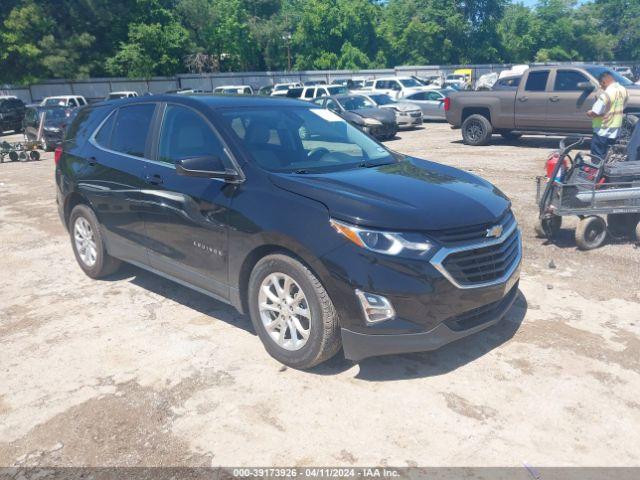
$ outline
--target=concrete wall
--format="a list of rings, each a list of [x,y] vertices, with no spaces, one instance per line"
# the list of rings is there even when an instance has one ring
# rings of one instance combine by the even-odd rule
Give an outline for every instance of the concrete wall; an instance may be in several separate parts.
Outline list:
[[[159,77],[146,80],[140,80],[125,78],[95,78],[71,81],[65,80],[50,80],[25,87],[0,86],[0,95],[15,95],[27,103],[36,103],[46,96],[75,94],[82,95],[91,102],[104,99],[111,91],[135,91],[141,94],[148,92],[156,94],[181,88],[191,88],[209,91],[220,85],[250,85],[255,89],[276,83],[291,82],[299,82],[323,80],[330,84],[331,80],[357,77],[372,78],[397,75],[407,76],[412,75],[422,76],[438,74],[446,75],[458,68],[470,68],[474,70],[474,77],[494,71],[500,71],[511,66],[506,64],[483,64],[485,65],[402,66],[391,69],[365,70],[351,71],[346,70],[326,71],[266,72],[238,72],[195,74],[180,74],[174,77]],[[620,63],[633,67],[631,62]]]

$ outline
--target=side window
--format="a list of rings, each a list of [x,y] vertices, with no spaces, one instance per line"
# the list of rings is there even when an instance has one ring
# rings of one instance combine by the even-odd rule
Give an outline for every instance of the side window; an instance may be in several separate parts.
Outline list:
[[[554,91],[581,91],[578,87],[578,83],[588,81],[586,77],[577,71],[569,70],[559,70],[556,72],[556,76],[554,84]]]
[[[144,157],[146,142],[155,108],[155,104],[141,104],[119,108],[111,137],[111,149],[119,152],[138,157]]]
[[[244,87],[244,92],[242,92],[246,95],[251,95],[252,93],[251,89],[247,87],[245,89]]]
[[[408,98],[412,100],[427,100],[428,98],[427,93],[425,92],[420,92],[409,96]]]
[[[110,148],[111,136],[116,115],[116,113],[111,113],[107,120],[102,126],[95,136],[95,140],[97,144],[101,146],[106,148]]]
[[[225,155],[222,143],[205,120],[199,114],[192,110],[181,106],[168,105],[165,114],[162,124],[160,140],[158,160],[165,163],[174,164],[177,160],[200,157],[213,157],[222,160]]]
[[[86,105],[86,102],[83,98],[79,97],[78,98],[78,102],[80,106],[82,106]]]
[[[328,99],[325,107],[330,110],[331,110],[335,112],[339,112],[340,110],[337,104],[334,100],[330,99]]]
[[[306,89],[304,94],[304,98],[313,98],[314,96],[315,89],[313,88],[310,88]]]
[[[382,80],[380,80],[375,82],[375,89],[383,89],[387,88],[386,85],[387,82]]]
[[[324,100],[323,98],[319,98],[314,100],[313,100],[312,104],[313,103],[321,107],[323,106]]]
[[[68,100],[68,105],[72,107],[77,107],[78,105],[78,104],[75,99],[72,98]]]
[[[325,96],[329,95],[326,89],[324,88],[317,88],[316,91],[316,97],[319,97],[325,95]]]
[[[428,92],[427,95],[427,100],[435,101],[439,101],[442,98],[441,95],[436,92]]]
[[[536,92],[544,92],[546,88],[547,80],[549,75],[549,71],[537,71],[533,72],[530,72],[525,86],[525,91]]]
[[[402,90],[402,85],[397,81],[391,81],[390,84],[390,88],[396,91],[398,91]]]

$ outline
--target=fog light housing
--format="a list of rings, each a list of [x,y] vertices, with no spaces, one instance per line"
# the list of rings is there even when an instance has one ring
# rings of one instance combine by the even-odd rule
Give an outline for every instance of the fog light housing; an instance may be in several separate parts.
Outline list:
[[[395,317],[395,311],[388,299],[383,296],[356,290],[356,295],[358,298],[362,307],[365,318],[366,324],[376,324],[391,319]]]

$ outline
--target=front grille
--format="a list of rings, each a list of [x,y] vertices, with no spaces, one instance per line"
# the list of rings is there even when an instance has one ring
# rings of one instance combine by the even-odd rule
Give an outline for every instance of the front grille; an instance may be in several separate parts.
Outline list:
[[[421,112],[419,111],[415,111],[417,112],[410,112],[410,116],[414,118],[417,118],[421,116]]]
[[[512,270],[520,259],[520,241],[518,229],[514,227],[511,232],[502,242],[465,250],[451,252],[442,262],[442,266],[455,282],[462,286],[471,286],[500,280]]]
[[[435,231],[426,233],[433,238],[445,245],[456,245],[460,244],[473,243],[487,239],[487,231],[498,224],[502,226],[505,232],[514,225],[515,220],[513,213],[509,210],[496,222],[482,224]]]

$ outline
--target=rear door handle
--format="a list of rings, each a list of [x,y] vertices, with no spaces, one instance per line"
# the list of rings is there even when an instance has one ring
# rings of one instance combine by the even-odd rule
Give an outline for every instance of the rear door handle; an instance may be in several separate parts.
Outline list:
[[[561,99],[557,96],[553,96],[548,99],[552,102],[557,102]]]
[[[518,100],[521,102],[525,102],[529,99],[528,98],[527,96],[523,96],[518,98]]]
[[[158,174],[154,174],[150,175],[147,175],[146,178],[147,183],[154,185],[160,185],[164,182],[163,181],[162,177]]]

